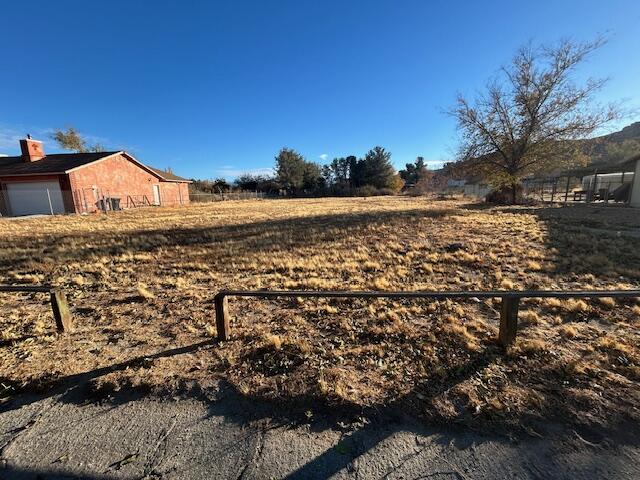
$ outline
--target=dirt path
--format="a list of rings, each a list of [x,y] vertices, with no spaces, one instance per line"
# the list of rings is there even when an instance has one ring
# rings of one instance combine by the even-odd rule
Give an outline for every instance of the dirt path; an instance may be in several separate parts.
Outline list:
[[[150,478],[183,479],[235,478],[239,479],[300,478],[450,479],[519,478],[640,478],[640,450],[639,445],[592,433],[547,425],[531,436],[518,438],[501,435],[488,436],[457,428],[442,429],[424,426],[419,420],[398,414],[347,424],[309,412],[310,420],[300,423],[278,419],[272,406],[242,399],[231,391],[221,391],[217,400],[165,399],[126,396],[99,403],[88,402],[78,388],[45,396],[20,396],[0,407],[0,479],[45,478]]]

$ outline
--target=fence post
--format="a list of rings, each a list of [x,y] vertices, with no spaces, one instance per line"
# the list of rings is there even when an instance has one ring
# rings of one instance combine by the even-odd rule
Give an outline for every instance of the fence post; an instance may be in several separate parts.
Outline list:
[[[230,335],[230,327],[227,297],[222,293],[217,293],[214,298],[217,335],[218,340],[225,341],[229,339]]]
[[[51,215],[54,215],[53,206],[52,208],[52,203],[49,190],[48,187],[46,190],[48,201],[50,212]]]
[[[500,324],[498,341],[500,345],[506,347],[512,343],[515,339],[517,331],[519,301],[519,297],[502,297],[501,300]]]
[[[72,330],[72,318],[65,294],[61,290],[55,289],[51,289],[50,296],[53,314],[58,332],[68,332]]]
[[[598,183],[597,182],[598,178],[598,174],[596,170],[593,177],[592,182],[587,193],[587,198],[586,203],[590,203],[593,202],[594,193],[596,192]]]

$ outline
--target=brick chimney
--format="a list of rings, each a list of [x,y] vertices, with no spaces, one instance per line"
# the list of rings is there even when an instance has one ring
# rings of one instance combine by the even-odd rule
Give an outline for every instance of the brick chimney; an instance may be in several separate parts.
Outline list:
[[[45,157],[43,146],[41,141],[31,139],[30,135],[27,135],[27,139],[21,139],[20,142],[21,149],[23,162],[34,162],[39,160]]]

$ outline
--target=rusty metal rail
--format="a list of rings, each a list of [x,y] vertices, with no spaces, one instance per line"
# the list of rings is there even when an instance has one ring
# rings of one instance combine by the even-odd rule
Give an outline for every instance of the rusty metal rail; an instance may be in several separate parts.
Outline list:
[[[561,299],[578,298],[631,298],[640,297],[640,290],[584,291],[561,291],[545,290],[523,291],[453,291],[449,292],[439,291],[394,292],[372,291],[276,291],[260,290],[256,291],[240,290],[223,290],[216,294],[214,298],[217,332],[217,338],[224,341],[230,339],[230,319],[228,309],[228,297],[285,298],[358,298],[417,299],[422,298],[438,300],[437,299],[501,298],[500,323],[498,342],[505,347],[514,341],[517,333],[519,302],[521,298],[557,298]]]
[[[0,285],[0,292],[14,292],[37,293],[48,293],[50,296],[51,305],[56,327],[59,332],[68,332],[72,330],[73,325],[73,321],[66,297],[63,291],[48,285],[42,286]]]

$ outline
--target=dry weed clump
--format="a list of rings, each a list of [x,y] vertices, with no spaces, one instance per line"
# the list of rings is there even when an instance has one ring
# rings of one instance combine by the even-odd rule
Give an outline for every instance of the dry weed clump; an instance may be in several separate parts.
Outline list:
[[[155,296],[148,288],[145,284],[141,283],[139,283],[137,287],[137,292],[139,296],[143,299],[149,300],[155,298]]]
[[[522,326],[537,325],[541,324],[542,320],[540,316],[537,312],[533,310],[528,309],[520,312],[518,317],[519,321]]]
[[[608,308],[615,308],[617,304],[616,300],[613,298],[604,297],[598,299],[601,305]]]
[[[575,325],[569,324],[561,326],[559,330],[561,335],[567,338],[573,338],[577,336],[578,334],[578,330]]]
[[[531,260],[526,263],[526,268],[531,271],[536,272],[542,270],[542,266],[539,262]]]
[[[455,201],[431,203],[422,197],[380,197],[229,202],[120,212],[106,216],[69,216],[0,222],[0,283],[23,284],[51,283],[64,289],[74,310],[76,332],[65,336],[56,335],[47,299],[33,294],[0,295],[0,383],[21,388],[48,386],[58,378],[114,366],[113,371],[92,380],[98,392],[134,387],[159,392],[211,387],[224,378],[245,395],[282,401],[312,398],[335,404],[377,405],[404,400],[432,415],[449,418],[504,421],[555,412],[567,418],[582,418],[587,414],[595,421],[639,411],[637,379],[640,368],[638,322],[640,303],[626,300],[533,300],[522,303],[519,339],[506,355],[495,346],[500,302],[473,300],[440,302],[336,299],[230,300],[233,339],[217,344],[212,299],[215,292],[224,288],[262,289],[439,290],[638,288],[640,284],[640,239],[630,235],[608,235],[612,224],[638,228],[640,220],[624,209],[536,208],[477,208]]]

